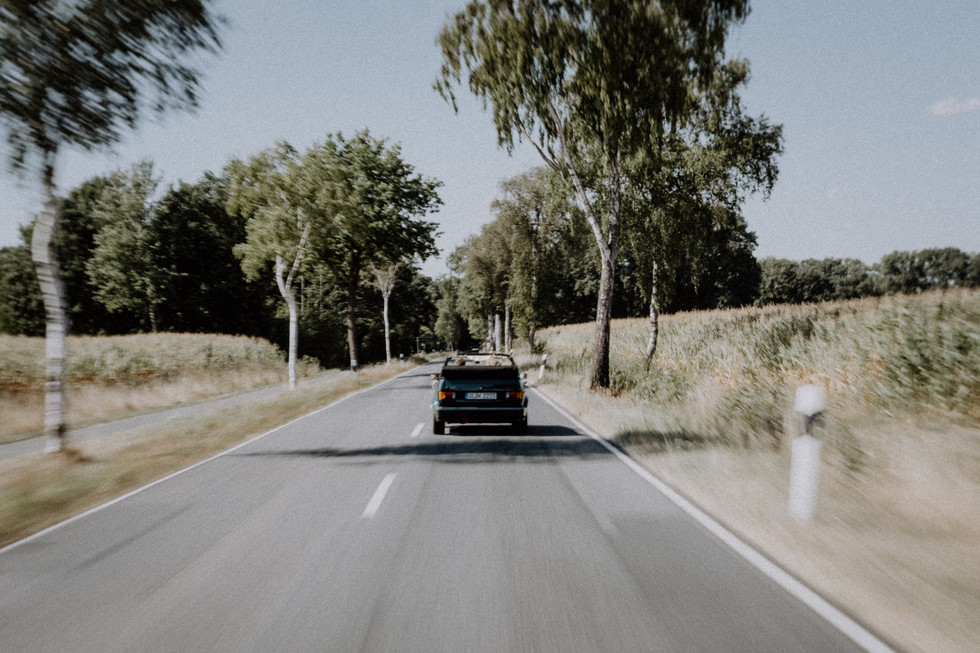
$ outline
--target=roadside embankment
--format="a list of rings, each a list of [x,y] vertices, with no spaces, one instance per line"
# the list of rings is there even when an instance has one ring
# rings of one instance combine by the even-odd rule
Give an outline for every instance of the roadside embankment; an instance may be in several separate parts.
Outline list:
[[[644,319],[613,322],[611,388],[597,393],[588,390],[593,324],[555,327],[539,333],[549,365],[536,386],[731,529],[862,622],[909,651],[980,651],[980,470],[980,292],[965,290],[814,305],[765,307],[663,316],[659,351],[648,373],[642,364],[648,325]],[[828,407],[815,432],[823,443],[818,509],[813,519],[804,523],[791,516],[788,506],[791,441],[803,431],[802,419],[793,412],[793,393],[802,384],[815,384],[827,389]],[[534,381],[541,358],[524,353],[520,359]]]

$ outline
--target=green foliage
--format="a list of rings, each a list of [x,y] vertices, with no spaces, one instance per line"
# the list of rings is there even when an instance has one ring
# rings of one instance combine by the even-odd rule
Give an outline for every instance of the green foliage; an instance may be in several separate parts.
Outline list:
[[[19,335],[38,336],[44,334],[44,312],[38,287],[37,277],[28,247],[24,245],[0,248],[0,333]]]
[[[46,160],[63,143],[89,149],[114,143],[137,122],[142,105],[147,102],[155,111],[196,106],[198,94],[198,71],[186,63],[189,55],[197,51],[215,52],[220,46],[215,27],[222,21],[209,12],[206,0],[174,2],[167,0],[81,2],[41,1],[4,3],[0,33],[0,109],[12,150],[12,163],[22,165],[28,153],[43,154]]]
[[[980,279],[977,275],[977,256],[972,257],[956,248],[949,247],[940,249],[928,249],[911,252],[896,251],[884,256],[875,268],[878,279],[878,290],[887,293],[918,293],[926,290],[959,287],[975,287],[980,284]]]
[[[265,272],[270,262],[291,267],[293,274],[307,251],[310,231],[329,229],[329,217],[324,211],[315,209],[306,191],[299,153],[287,143],[282,142],[245,161],[233,160],[225,167],[228,179],[227,212],[246,218],[246,240],[235,246],[235,253],[241,260],[241,266],[249,280],[256,280]],[[276,273],[286,275],[284,271]]]
[[[88,265],[96,249],[96,236],[103,226],[96,208],[102,194],[113,183],[108,177],[95,177],[83,182],[77,187],[69,191],[62,203],[62,214],[57,243],[57,256],[69,306],[69,315],[72,333],[93,335],[101,333],[116,334],[139,329],[140,321],[136,316],[126,313],[111,314],[97,298],[90,283]]]
[[[129,173],[118,172],[111,175],[99,196],[93,211],[96,223],[102,225],[95,237],[95,249],[87,264],[88,277],[96,299],[111,313],[127,312],[136,316],[142,326],[158,331],[157,312],[162,301],[163,270],[158,267],[154,250],[157,244],[152,229],[153,210],[150,200],[160,181],[154,178],[152,163],[145,161],[135,165]]]

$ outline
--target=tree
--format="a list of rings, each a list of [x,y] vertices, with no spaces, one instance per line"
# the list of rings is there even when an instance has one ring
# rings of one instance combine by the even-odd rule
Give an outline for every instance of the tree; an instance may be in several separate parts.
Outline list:
[[[596,311],[595,351],[590,378],[591,388],[609,386],[609,344],[615,269],[621,245],[622,168],[624,161],[643,151],[658,149],[664,135],[689,119],[696,90],[710,83],[722,60],[729,23],[743,20],[748,13],[747,0],[632,2],[609,0],[541,0],[518,3],[473,0],[444,26],[439,38],[445,61],[435,88],[455,106],[454,88],[462,85],[464,73],[469,89],[491,107],[500,145],[511,151],[519,140],[530,140],[546,163],[571,180],[577,200],[588,221],[600,253],[600,278]],[[607,201],[601,216],[595,204],[595,190],[602,189]]]
[[[712,304],[740,305],[755,298],[747,286],[758,285],[758,270],[752,255],[755,237],[747,232],[739,210],[747,194],[761,192],[767,198],[779,173],[774,160],[782,151],[780,126],[771,126],[765,116],[754,118],[744,115],[737,92],[748,80],[748,62],[733,59],[717,67],[709,81],[702,83],[693,98],[690,118],[666,134],[660,148],[639,152],[624,164],[627,184],[624,219],[630,242],[641,266],[651,270],[650,283],[643,288],[649,300],[650,330],[645,359],[648,369],[657,346],[659,304],[664,287],[660,276],[668,276],[673,285],[713,290]],[[689,282],[680,277],[684,272],[692,276]]]
[[[246,282],[239,260],[234,256],[234,245],[245,241],[245,220],[227,211],[227,180],[207,172],[196,184],[182,183],[167,190],[155,205],[150,226],[155,243],[154,258],[162,274],[160,316],[161,328],[182,332],[215,332],[237,334],[259,334],[265,327],[262,300]]]
[[[466,336],[466,322],[458,307],[458,298],[461,281],[459,277],[450,275],[438,280],[439,298],[436,302],[438,312],[434,332],[440,339],[447,343],[449,349],[459,349]]]
[[[557,246],[573,210],[567,187],[553,170],[543,166],[501,183],[502,197],[493,202],[492,207],[497,216],[495,222],[499,225],[497,232],[506,240],[509,251],[509,278],[507,304],[522,327],[531,349],[535,349],[535,334],[545,318],[546,309],[544,300],[552,289]]]
[[[44,333],[44,312],[42,300],[37,288],[37,276],[31,257],[30,249],[27,245],[0,248],[0,332],[16,335],[39,336]]]
[[[59,234],[56,247],[60,272],[65,286],[71,332],[79,334],[119,333],[137,328],[128,316],[112,315],[96,298],[91,286],[88,271],[88,263],[96,248],[95,238],[102,226],[98,221],[96,206],[103,192],[110,183],[108,177],[98,176],[85,181],[69,191],[62,204]]]
[[[144,161],[133,166],[129,173],[117,172],[107,178],[108,182],[99,195],[93,210],[96,223],[102,225],[94,237],[95,248],[86,266],[89,279],[95,298],[111,313],[130,313],[136,317],[137,323],[155,332],[159,330],[158,313],[164,299],[165,269],[161,268],[154,251],[159,242],[152,230],[154,208],[150,200],[160,181],[153,176],[152,162]]]
[[[389,303],[399,271],[404,265],[404,261],[393,261],[380,267],[373,262],[368,263],[367,276],[368,283],[379,290],[383,299],[383,314],[386,362],[390,364],[391,360],[390,324],[389,315]]]
[[[759,296],[755,303],[760,306],[783,303],[798,303],[802,301],[803,291],[801,286],[799,264],[792,260],[767,257],[760,260],[761,275]]]
[[[0,117],[6,129],[12,167],[21,172],[36,160],[47,201],[35,220],[31,248],[45,305],[47,350],[46,363],[45,431],[51,451],[63,450],[66,444],[63,410],[63,364],[68,322],[64,288],[59,273],[55,246],[60,216],[60,200],[56,197],[54,180],[56,155],[64,145],[90,149],[110,146],[119,140],[124,130],[135,126],[147,102],[154,112],[196,107],[199,71],[184,62],[197,51],[215,52],[220,46],[217,34],[218,19],[209,12],[207,0],[145,0],[138,3],[122,0],[66,2],[62,0],[36,0],[32,2],[5,2],[0,13]]]
[[[287,306],[289,324],[288,363],[289,388],[295,388],[299,317],[294,284],[301,265],[308,252],[312,232],[328,230],[328,217],[310,197],[299,155],[288,143],[281,143],[245,161],[234,160],[225,168],[229,179],[227,211],[246,217],[246,241],[235,246],[234,250],[248,279],[254,280],[267,272],[270,261],[274,264],[273,272],[279,292]]]
[[[348,140],[341,134],[331,135],[321,144],[314,145],[305,155],[302,163],[307,175],[308,192],[317,206],[330,216],[334,227],[315,242],[318,255],[335,267],[346,282],[348,345],[352,365],[359,359],[357,329],[357,300],[362,271],[372,263],[380,265],[387,261],[419,258],[423,260],[437,253],[435,242],[438,224],[419,219],[442,204],[436,192],[441,182],[416,175],[413,167],[402,160],[399,145],[389,146],[385,140],[374,139],[366,129]]]

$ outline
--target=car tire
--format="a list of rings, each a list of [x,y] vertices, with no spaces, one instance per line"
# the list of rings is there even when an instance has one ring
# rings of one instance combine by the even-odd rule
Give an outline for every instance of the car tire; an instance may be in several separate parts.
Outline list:
[[[525,418],[513,424],[513,429],[516,434],[521,435],[526,435],[528,432],[528,423],[527,418]]]
[[[433,434],[439,435],[443,435],[445,432],[445,422],[433,419]]]

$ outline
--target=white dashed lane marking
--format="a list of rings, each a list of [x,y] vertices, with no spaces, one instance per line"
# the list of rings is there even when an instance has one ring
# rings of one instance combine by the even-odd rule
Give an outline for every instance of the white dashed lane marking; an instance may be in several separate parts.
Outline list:
[[[362,514],[362,519],[370,519],[374,517],[381,505],[397,474],[393,473],[387,475],[383,480],[375,492],[367,506]]]

